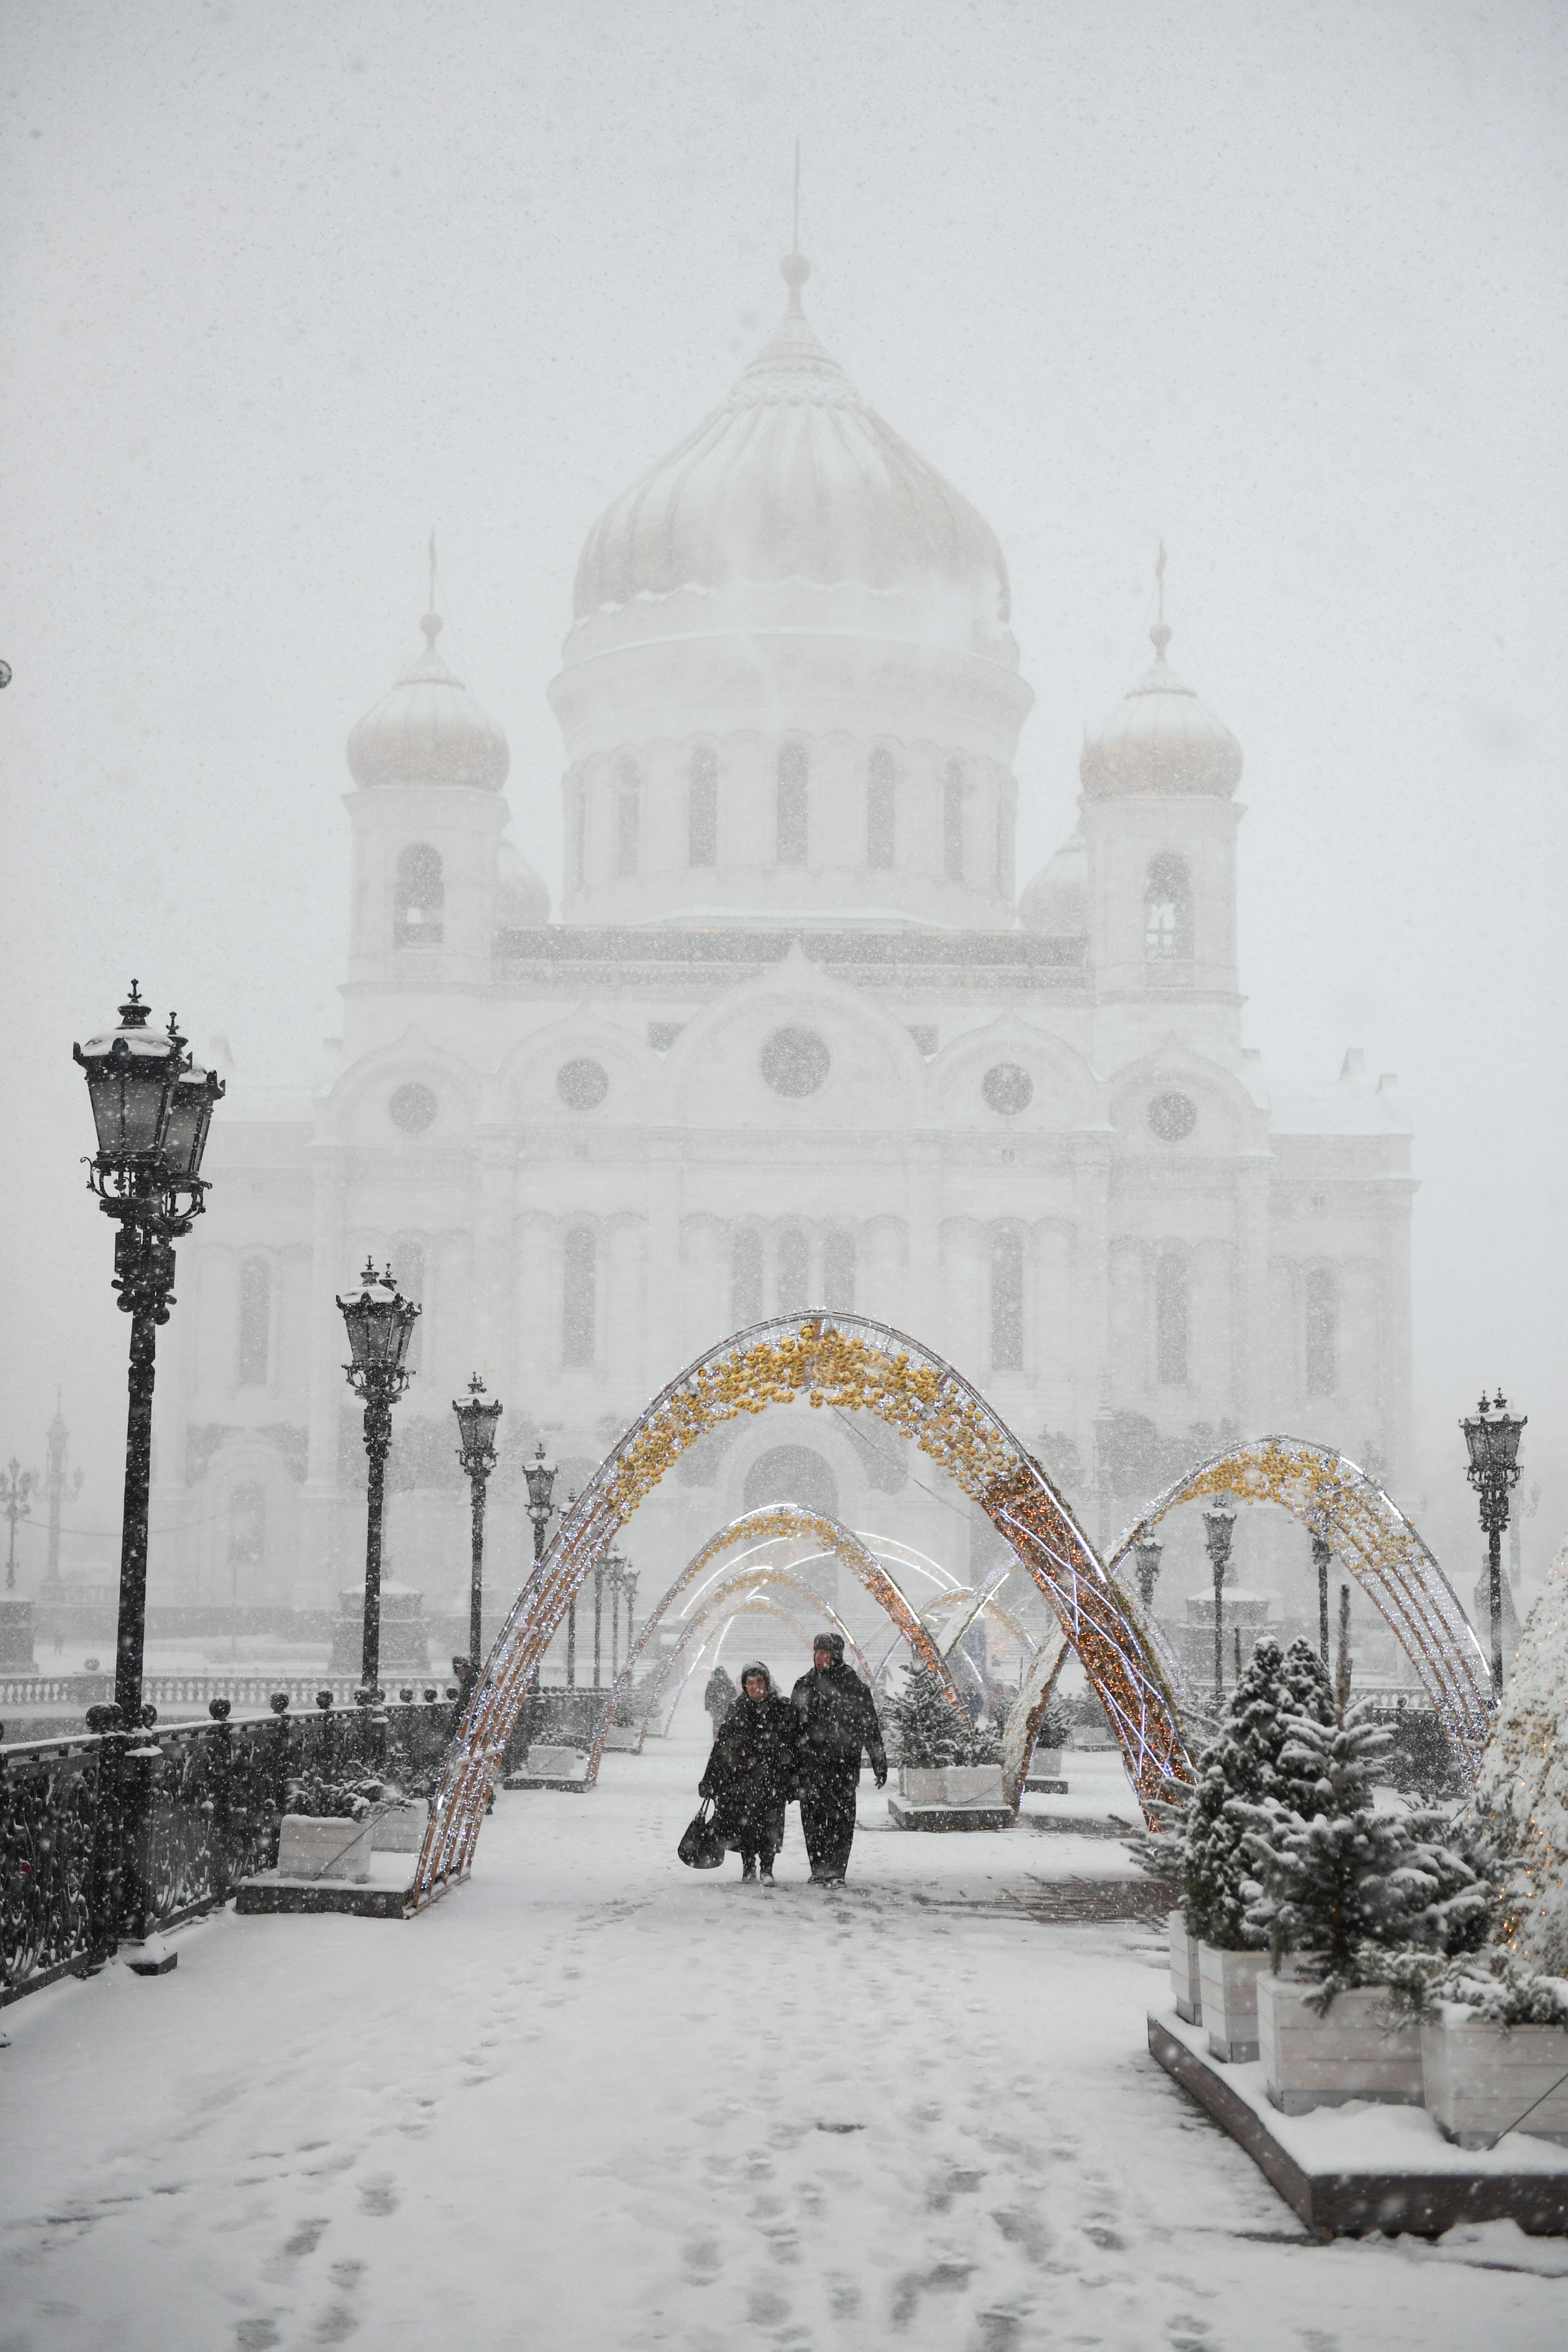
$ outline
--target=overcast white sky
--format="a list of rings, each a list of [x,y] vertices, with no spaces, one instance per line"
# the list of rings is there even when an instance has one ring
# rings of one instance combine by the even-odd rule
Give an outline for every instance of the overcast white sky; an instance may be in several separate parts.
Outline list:
[[[1072,826],[1078,741],[1142,660],[1156,536],[1167,539],[1173,658],[1244,741],[1241,929],[1250,1037],[1278,1074],[1332,1074],[1348,1043],[1402,1076],[1417,1127],[1417,1376],[1427,1517],[1439,1540],[1473,1544],[1455,1416],[1500,1379],[1532,1414],[1526,1452],[1547,1486],[1532,1548],[1552,1550],[1568,1517],[1564,1402],[1563,818],[1565,17],[1560,6],[1066,0],[1066,5],[572,0],[572,5],[12,1],[0,9],[1,487],[6,527],[0,648],[16,674],[0,706],[6,806],[9,1114],[0,1135],[8,1342],[0,1360],[0,1453],[37,1462],[57,1382],[86,1447],[99,1525],[114,1525],[124,1334],[108,1292],[110,1233],[74,1185],[89,1129],[69,1042],[101,1023],[132,973],[199,1039],[224,1031],[247,1073],[307,1077],[336,1017],[346,918],[345,732],[416,645],[427,530],[438,528],[448,654],[511,740],[514,834],[558,888],[560,743],[547,706],[579,544],[600,508],[718,399],[782,307],[793,142],[802,139],[809,314],[863,392],[987,515],[1008,552],[1023,667],[1039,698],[1019,752],[1025,875]]]

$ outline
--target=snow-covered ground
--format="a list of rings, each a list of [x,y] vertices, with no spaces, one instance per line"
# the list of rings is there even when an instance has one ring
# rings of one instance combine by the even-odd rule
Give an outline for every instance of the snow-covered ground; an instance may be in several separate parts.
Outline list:
[[[1144,2011],[1164,1993],[1163,1940],[1142,1927],[1042,1926],[1000,1905],[1043,1877],[1124,1874],[1122,1849],[1106,1839],[1033,1831],[945,1838],[894,1832],[868,1780],[848,1889],[811,1889],[794,1815],[774,1894],[680,1868],[673,1847],[692,1808],[701,1719],[689,1702],[673,1738],[639,1758],[609,1756],[594,1794],[504,1793],[480,1840],[474,1880],[412,1923],[220,1916],[181,1933],[174,1974],[142,1981],[121,1968],[29,1998],[2,2014],[14,2045],[0,2053],[0,2352],[199,2352],[338,2343],[560,2352],[877,2347],[1007,2352],[1082,2346],[1211,2352],[1352,2352],[1476,2346],[1547,2352],[1568,2343],[1568,2247],[1499,2225],[1428,2248],[1408,2241],[1312,2246],[1258,2171],[1148,2058]],[[1128,1805],[1116,1759],[1069,1759],[1070,1813]]]

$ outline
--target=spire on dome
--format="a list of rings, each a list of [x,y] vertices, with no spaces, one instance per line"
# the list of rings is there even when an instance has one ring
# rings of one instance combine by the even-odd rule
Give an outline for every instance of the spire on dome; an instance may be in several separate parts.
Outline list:
[[[432,608],[420,620],[426,646],[388,693],[353,728],[347,745],[348,764],[361,788],[383,785],[457,785],[498,792],[506,781],[510,757],[505,737],[437,653],[436,642],[445,624]],[[434,607],[436,571],[435,534],[430,537],[430,604]]]
[[[1153,793],[1201,794],[1229,797],[1235,791],[1242,772],[1242,750],[1232,733],[1173,672],[1164,657],[1173,632],[1164,620],[1165,547],[1162,538],[1155,567],[1158,616],[1149,634],[1156,657],[1142,677],[1128,690],[1121,706],[1085,743],[1079,770],[1086,793],[1092,798]]]

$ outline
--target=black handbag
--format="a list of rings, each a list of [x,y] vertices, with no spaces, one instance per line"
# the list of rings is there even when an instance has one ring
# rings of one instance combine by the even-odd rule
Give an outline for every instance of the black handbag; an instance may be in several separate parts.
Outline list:
[[[711,1799],[706,1799],[679,1842],[678,1853],[682,1863],[696,1869],[710,1869],[720,1867],[725,1859],[726,1846],[717,1834],[713,1823],[714,1810]]]

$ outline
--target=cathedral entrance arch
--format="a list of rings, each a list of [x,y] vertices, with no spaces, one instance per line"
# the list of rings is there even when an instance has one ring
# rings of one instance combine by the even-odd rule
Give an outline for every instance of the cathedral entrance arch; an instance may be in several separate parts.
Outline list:
[[[1134,1545],[1177,1506],[1218,1496],[1275,1505],[1324,1541],[1370,1597],[1395,1635],[1433,1706],[1465,1780],[1473,1780],[1496,1706],[1491,1678],[1478,1639],[1435,1557],[1414,1528],[1371,1477],[1343,1455],[1305,1441],[1275,1436],[1227,1450],[1199,1465],[1168,1487],[1123,1537],[1109,1565],[1112,1579],[1125,1579]]]
[[[988,1516],[1057,1614],[1100,1701],[1146,1814],[1169,1778],[1191,1772],[1190,1696],[1173,1654],[1131,1591],[1109,1574],[1051,1480],[983,1396],[952,1366],[914,1339],[867,1317],[815,1310],[802,1318],[774,1318],[732,1336],[689,1364],[638,1414],[575,1500],[512,1607],[471,1690],[439,1777],[414,1883],[416,1907],[467,1874],[508,1740],[528,1687],[574,1597],[615,1535],[684,1452],[721,1423],[777,1408],[870,1412],[949,1473]]]
[[[747,1469],[743,1488],[743,1507],[748,1513],[775,1500],[795,1503],[829,1521],[837,1521],[838,1513],[837,1480],[831,1465],[819,1453],[805,1445],[794,1444],[778,1445],[759,1456]]]

